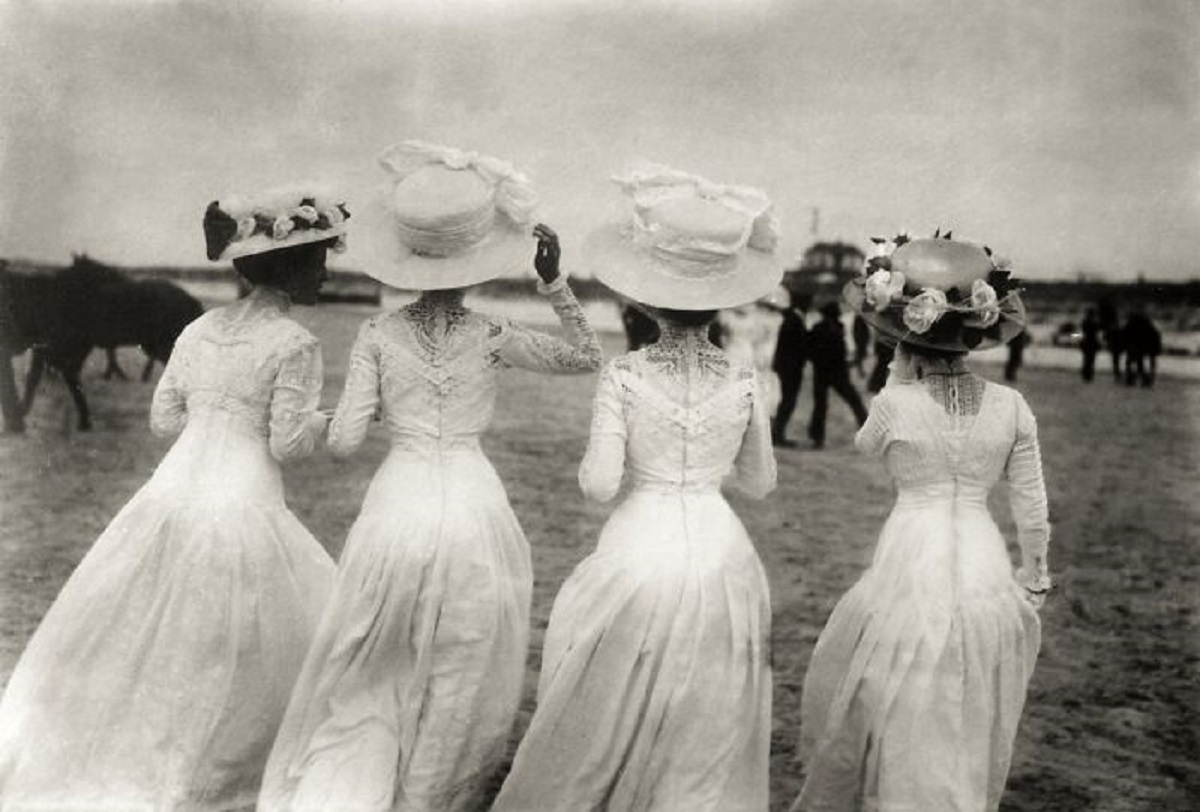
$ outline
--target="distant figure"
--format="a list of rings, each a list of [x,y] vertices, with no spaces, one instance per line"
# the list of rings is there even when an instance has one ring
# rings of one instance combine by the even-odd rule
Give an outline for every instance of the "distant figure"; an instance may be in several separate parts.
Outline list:
[[[1095,358],[1101,347],[1100,336],[1101,326],[1095,308],[1087,308],[1081,327],[1082,334],[1081,351],[1083,356],[1082,377],[1085,382],[1090,382],[1094,379],[1095,363]]]
[[[850,381],[844,329],[840,321],[840,305],[835,301],[828,303],[821,308],[822,319],[811,331],[809,343],[809,357],[813,364],[814,378],[813,409],[809,427],[809,435],[814,448],[823,448],[825,439],[825,426],[830,388],[841,396],[854,413],[858,425],[862,426],[867,418],[867,412],[856,390]]]
[[[895,351],[895,347],[881,336],[877,335],[873,348],[875,363],[867,383],[867,390],[873,393],[879,393],[886,384],[890,367]]]
[[[856,314],[852,324],[852,336],[854,347],[854,355],[853,366],[860,377],[865,377],[864,364],[871,341],[871,331],[869,325],[860,315]]]
[[[797,444],[787,438],[787,428],[794,411],[802,381],[804,368],[808,355],[808,332],[805,315],[811,303],[811,297],[792,291],[790,295],[790,307],[784,312],[777,339],[772,366],[780,381],[780,401],[772,421],[772,439],[775,446],[793,447]]]
[[[626,334],[628,351],[635,351],[657,340],[659,332],[656,322],[638,307],[630,303],[624,303],[621,307],[621,316],[624,329]]]
[[[781,384],[773,365],[783,310],[771,301],[764,300],[735,308],[720,310],[717,317],[722,339],[717,345],[723,348],[734,362],[754,366],[758,376],[759,392],[766,413],[770,415],[775,413],[781,398]]]
[[[1017,373],[1019,369],[1023,364],[1023,356],[1024,348],[1029,344],[1031,340],[1027,332],[1023,332],[1011,340],[1008,345],[1009,352],[1004,374],[1006,381],[1013,382],[1017,381]]]
[[[1155,379],[1157,357],[1161,352],[1161,334],[1140,306],[1127,319],[1123,332],[1123,342],[1126,356],[1125,377],[1126,385],[1132,386],[1139,382],[1144,387],[1152,387]]]
[[[1105,297],[1099,303],[1099,318],[1104,344],[1111,355],[1112,367],[1114,380],[1120,384],[1123,378],[1120,361],[1124,350],[1122,332],[1119,320],[1119,313],[1111,298]]]

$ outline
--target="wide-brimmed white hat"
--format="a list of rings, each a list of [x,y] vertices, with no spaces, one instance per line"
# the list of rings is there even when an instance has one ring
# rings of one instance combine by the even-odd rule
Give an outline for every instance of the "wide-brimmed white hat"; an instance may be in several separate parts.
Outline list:
[[[364,272],[389,286],[412,291],[464,287],[513,273],[531,263],[534,245],[529,226],[538,200],[528,177],[509,162],[453,148],[411,140],[386,148],[378,159],[390,178],[381,203],[382,220],[372,234],[371,259]]]
[[[752,302],[771,292],[780,282],[783,270],[773,254],[778,238],[778,225],[765,192],[747,187],[716,184],[698,176],[654,164],[643,164],[614,179],[633,200],[632,217],[597,228],[584,241],[584,259],[592,273],[609,288],[646,305],[683,310],[705,310],[732,307]]]
[[[330,239],[336,240],[333,250],[344,251],[347,222],[350,216],[343,201],[319,185],[310,183],[293,185],[262,191],[254,195],[231,195],[210,203],[205,213],[203,222],[208,259],[216,261],[233,259]]]
[[[988,247],[966,240],[955,240],[937,233],[933,238],[910,239],[906,234],[891,240],[877,240],[880,252],[869,259],[862,277],[845,284],[844,299],[870,326],[903,343],[944,352],[963,353],[1008,343],[1026,328],[1025,310],[1007,260],[996,258]]]

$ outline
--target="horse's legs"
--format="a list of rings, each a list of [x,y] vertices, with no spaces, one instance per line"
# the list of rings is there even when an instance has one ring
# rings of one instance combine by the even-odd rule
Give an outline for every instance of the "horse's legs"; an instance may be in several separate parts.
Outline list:
[[[120,380],[128,380],[127,376],[119,365],[117,357],[117,351],[115,347],[106,347],[107,361],[107,365],[103,375],[104,380],[108,380],[115,376]]]
[[[148,383],[151,379],[154,365],[157,360],[165,366],[173,348],[172,344],[162,345],[156,344],[154,345],[144,345],[142,348],[147,356],[147,361],[142,376],[142,381]]]
[[[78,427],[80,431],[86,431],[92,428],[89,408],[80,383],[80,375],[83,365],[91,351],[91,345],[81,347],[70,347],[58,350],[50,361],[55,368],[59,370],[75,404],[79,416]]]
[[[20,409],[22,416],[27,416],[31,409],[36,392],[46,366],[46,352],[44,348],[34,346],[31,352],[30,364],[26,374],[24,392],[22,396]]]
[[[24,415],[17,395],[16,384],[11,362],[13,354],[10,350],[5,349],[0,352],[0,410],[2,410],[5,433],[22,433],[24,429]]]
[[[80,381],[80,373],[82,364],[77,364],[63,370],[63,377],[74,401],[79,415],[78,429],[86,432],[92,428],[89,409],[86,399],[83,393]]]

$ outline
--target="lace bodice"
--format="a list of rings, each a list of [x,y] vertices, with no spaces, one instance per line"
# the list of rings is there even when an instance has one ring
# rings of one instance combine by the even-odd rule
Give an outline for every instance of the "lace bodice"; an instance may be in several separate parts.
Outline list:
[[[599,370],[602,358],[599,342],[566,282],[561,278],[550,285],[539,284],[539,292],[549,297],[567,335],[566,341],[526,328],[507,319],[472,312],[458,304],[436,306],[424,299],[398,310],[371,318],[363,325],[353,348],[345,388],[329,430],[329,443],[334,453],[349,454],[363,441],[373,416],[380,410],[394,443],[437,439],[440,443],[475,440],[492,421],[498,371],[509,366],[548,373],[577,374]]]
[[[322,360],[317,338],[286,315],[289,300],[282,293],[260,288],[238,302],[212,310],[189,325],[181,334],[153,396],[150,419],[152,431],[161,436],[176,434],[192,421],[221,420],[238,429],[265,438],[275,459],[282,460],[310,453],[325,428],[325,417],[317,411],[322,383]]]
[[[636,487],[692,491],[715,491],[731,472],[735,484],[750,495],[760,499],[774,488],[777,471],[770,441],[769,418],[759,399],[756,374],[752,366],[731,363],[723,352],[706,341],[704,327],[675,336],[664,326],[662,339],[649,347],[617,358],[603,370],[596,395],[589,445],[578,476],[585,495],[604,502],[616,495],[627,469]]]
[[[866,452],[881,455],[898,489],[898,503],[951,501],[973,503],[985,508],[989,491],[1002,476],[1010,484],[1010,501],[1024,560],[1023,569],[1028,583],[1043,583],[1047,574],[1046,557],[1050,533],[1047,504],[1035,418],[1022,396],[1015,390],[996,384],[983,384],[974,415],[966,409],[948,411],[924,381],[890,382],[872,403],[869,418],[856,437],[856,445]]]

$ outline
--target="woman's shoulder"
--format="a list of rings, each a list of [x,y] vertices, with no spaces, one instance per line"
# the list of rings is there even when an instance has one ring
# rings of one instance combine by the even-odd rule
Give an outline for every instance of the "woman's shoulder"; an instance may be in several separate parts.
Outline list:
[[[1005,413],[1011,414],[1020,433],[1036,429],[1036,418],[1024,395],[1017,389],[1004,384],[988,381],[986,385],[996,401],[1004,405]]]
[[[1020,410],[1028,410],[1029,406],[1023,394],[1017,389],[1011,386],[1001,383],[988,380],[984,382],[984,386],[985,390],[990,390],[990,394],[998,401],[1008,404]]]
[[[601,378],[618,379],[637,374],[639,369],[643,368],[645,361],[645,349],[629,351],[606,360],[601,369]]]

